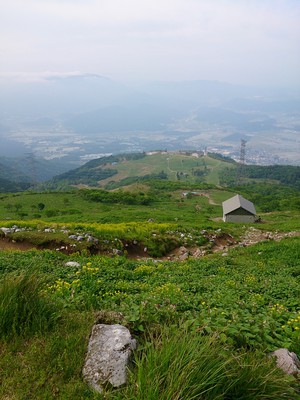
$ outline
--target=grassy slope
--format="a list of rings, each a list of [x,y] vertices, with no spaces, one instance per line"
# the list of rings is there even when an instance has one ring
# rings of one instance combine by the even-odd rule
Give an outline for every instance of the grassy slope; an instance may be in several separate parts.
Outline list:
[[[151,206],[134,205],[102,204],[104,203],[91,202],[81,197],[78,192],[32,193],[21,193],[14,195],[3,195],[0,199],[0,220],[11,219],[20,219],[20,213],[24,213],[21,219],[25,220],[32,219],[36,219],[38,214],[44,221],[79,222],[111,222],[146,221],[150,218],[154,218],[158,222],[176,222],[186,225],[192,225],[207,221],[211,217],[218,217],[222,216],[221,207],[221,202],[233,195],[232,193],[225,191],[216,191],[218,190],[204,191],[218,205],[211,205],[208,197],[204,196],[194,197],[190,199],[185,199],[181,196],[183,191],[176,190],[169,196],[163,196],[157,195],[157,199]],[[61,211],[65,215],[49,216],[52,210]],[[43,203],[46,207],[41,211],[38,210],[38,203]],[[16,205],[21,205],[19,212],[16,212]]]
[[[102,322],[121,322],[129,326],[133,332],[140,333],[143,329],[150,330],[155,338],[159,330],[157,324],[177,325],[180,320],[197,336],[217,331],[224,357],[228,358],[233,350],[241,357],[241,348],[253,348],[270,351],[278,347],[287,347],[299,353],[300,310],[299,305],[299,237],[279,242],[262,243],[250,248],[233,249],[226,258],[219,255],[210,255],[198,260],[190,260],[183,263],[158,263],[130,261],[120,258],[109,259],[97,256],[73,255],[72,260],[88,267],[77,268],[63,266],[70,259],[61,253],[32,251],[26,253],[0,252],[0,272],[2,280],[4,275],[14,277],[23,271],[32,272],[42,278],[43,296],[56,302],[58,312],[61,317],[53,329],[48,332],[29,337],[0,342],[0,368],[2,381],[0,392],[1,398],[22,399],[34,398],[43,399],[55,398],[62,399],[97,399],[102,397],[94,395],[82,381],[81,370],[89,333],[97,310],[102,312]],[[237,371],[236,384],[244,390],[248,382],[256,376],[256,371],[250,372],[244,379]],[[106,310],[122,311],[124,317],[123,321],[118,320],[117,314],[112,317]],[[121,392],[116,393],[116,398],[124,398]],[[128,395],[128,399],[143,398]],[[241,399],[238,394],[229,398]],[[132,390],[136,387],[133,377]],[[255,354],[256,363],[260,356]],[[164,379],[159,374],[156,379]]]
[[[110,178],[100,181],[102,187],[111,181],[119,181],[125,178],[130,177],[143,176],[151,174],[157,174],[163,171],[167,174],[169,180],[173,181],[177,181],[177,173],[181,173],[188,174],[188,177],[182,177],[181,179],[191,182],[196,182],[197,178],[192,175],[192,169],[195,169],[203,171],[206,169],[207,175],[202,180],[208,183],[219,184],[219,171],[227,167],[230,168],[236,167],[230,163],[212,158],[208,156],[204,156],[199,158],[176,153],[170,153],[166,154],[158,154],[148,155],[143,158],[135,160],[125,160],[115,164],[106,164],[104,167],[118,171],[117,174]]]
[[[122,205],[91,202],[81,197],[79,192],[60,192],[40,193],[22,192],[24,193],[2,195],[0,199],[0,220],[4,226],[10,221],[27,220],[37,219],[37,214],[41,220],[51,222],[119,223],[124,222],[144,222],[151,218],[158,223],[175,223],[187,227],[192,227],[204,229],[208,226],[224,228],[230,226],[234,227],[239,225],[232,225],[214,221],[211,219],[223,217],[221,203],[236,193],[224,190],[211,189],[209,190],[198,190],[206,195],[187,198],[182,197],[183,190],[175,190],[166,195],[157,195],[157,200],[150,205]],[[259,225],[259,228],[266,230],[270,229],[293,230],[299,229],[299,213],[292,211],[264,213],[257,206],[257,211],[267,223]],[[63,212],[55,216],[49,216],[47,212],[55,210]],[[39,203],[43,203],[46,207],[40,212],[37,207]],[[21,209],[17,213],[15,205],[21,205]],[[146,191],[150,189],[144,186],[142,191]],[[27,215],[21,216],[20,212]]]

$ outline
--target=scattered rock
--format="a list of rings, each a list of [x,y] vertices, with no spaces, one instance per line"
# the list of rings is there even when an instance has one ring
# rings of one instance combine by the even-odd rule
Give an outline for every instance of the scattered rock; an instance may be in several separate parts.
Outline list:
[[[73,261],[68,261],[70,262],[66,262],[64,265],[68,267],[80,267],[80,263]]]
[[[112,251],[114,255],[117,255],[122,256],[124,254],[122,250],[117,249],[113,249]]]
[[[198,258],[202,256],[203,251],[201,249],[197,248],[193,253],[194,254],[192,254],[194,258]]]
[[[118,387],[126,383],[126,372],[131,354],[136,347],[136,340],[132,338],[128,329],[121,325],[112,325],[98,324],[93,327],[88,346],[88,350],[83,370],[83,377],[94,390],[101,393],[103,385],[111,384],[114,387]]]
[[[187,252],[182,254],[179,256],[179,260],[181,261],[185,261],[184,260],[188,259],[189,255],[189,253]]]
[[[188,253],[188,249],[186,247],[182,246],[179,248],[179,252],[182,254],[186,253],[187,251]]]
[[[285,348],[281,348],[273,352],[272,355],[276,357],[276,363],[278,368],[282,369],[285,373],[296,376],[296,375],[300,374],[300,362],[297,356],[294,352],[289,352],[289,350]]]
[[[55,229],[47,228],[45,228],[44,231],[46,233],[54,233],[55,231]]]
[[[0,229],[5,235],[5,236],[9,234],[14,233],[14,228],[10,228],[2,227]]]

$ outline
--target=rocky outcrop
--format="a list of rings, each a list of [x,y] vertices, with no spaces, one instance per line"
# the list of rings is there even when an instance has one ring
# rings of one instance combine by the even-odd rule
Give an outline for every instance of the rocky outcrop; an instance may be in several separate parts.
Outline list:
[[[276,364],[278,368],[282,369],[285,373],[296,376],[296,375],[300,374],[300,362],[297,356],[294,352],[290,352],[287,348],[282,348],[277,350],[272,353],[272,356],[276,357]]]
[[[132,338],[128,329],[121,325],[112,325],[98,324],[93,327],[88,346],[88,350],[83,371],[83,377],[96,392],[102,392],[102,387],[109,384],[114,387],[118,387],[126,383],[126,371],[132,351],[136,348],[136,341]]]

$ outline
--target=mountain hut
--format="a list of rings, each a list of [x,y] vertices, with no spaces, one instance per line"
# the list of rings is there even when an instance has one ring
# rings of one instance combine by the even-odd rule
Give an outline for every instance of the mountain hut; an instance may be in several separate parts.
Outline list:
[[[223,211],[223,221],[226,222],[251,223],[255,222],[256,218],[256,211],[253,203],[241,196],[242,195],[237,195],[227,200],[222,203]]]

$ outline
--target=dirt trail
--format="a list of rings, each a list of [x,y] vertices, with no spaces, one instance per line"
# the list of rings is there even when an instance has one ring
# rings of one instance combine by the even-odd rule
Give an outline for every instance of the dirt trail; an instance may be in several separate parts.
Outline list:
[[[159,259],[166,260],[182,261],[188,258],[198,258],[212,252],[215,253],[222,252],[225,256],[230,248],[238,247],[248,247],[260,242],[270,240],[279,241],[284,238],[291,237],[300,236],[300,231],[282,232],[263,231],[253,227],[250,227],[239,240],[236,239],[230,235],[219,230],[209,233],[203,235],[208,239],[208,243],[200,247],[192,247],[188,248],[184,246],[175,249],[167,255]],[[0,251],[26,251],[34,249],[44,250],[56,248],[53,244],[49,243],[48,246],[38,247],[26,241],[16,242],[7,238],[2,238],[0,241]],[[126,247],[126,249],[128,258],[139,259],[151,258],[144,249],[137,245]],[[56,249],[67,254],[70,254],[77,249],[68,248],[64,246]],[[101,250],[95,248],[92,254],[110,254],[110,252],[101,252]]]
[[[207,197],[210,205],[220,205],[214,201],[210,195],[210,194],[203,192],[199,192],[199,195],[206,197]]]
[[[200,258],[209,253],[222,253],[222,255],[227,255],[229,249],[236,247],[246,247],[254,245],[257,243],[270,240],[279,241],[285,238],[290,237],[300,236],[300,231],[284,232],[278,232],[262,231],[256,228],[250,227],[241,238],[237,240],[229,234],[223,233],[210,234],[207,238],[209,239],[209,244],[199,247],[187,248],[183,246],[179,248],[175,249],[162,259],[173,261],[183,261],[189,258]]]
[[[33,249],[37,249],[35,248],[37,247],[32,244],[27,242],[18,242],[10,241],[7,239],[1,239],[0,242],[0,251],[13,251],[17,250],[21,251],[25,251]]]
[[[285,238],[290,237],[300,236],[300,232],[298,231],[286,232],[282,232],[262,231],[256,228],[250,227],[238,241],[236,241],[232,238],[225,234],[224,236],[218,237],[214,240],[214,244],[212,247],[212,252],[221,252],[226,253],[229,248],[238,247],[246,247],[254,245],[261,242],[270,240],[279,241]]]

